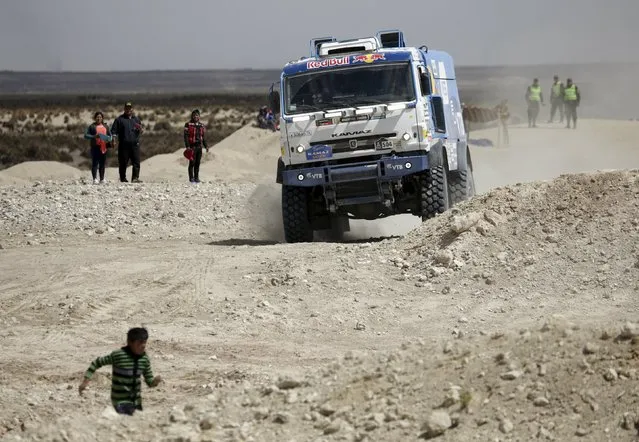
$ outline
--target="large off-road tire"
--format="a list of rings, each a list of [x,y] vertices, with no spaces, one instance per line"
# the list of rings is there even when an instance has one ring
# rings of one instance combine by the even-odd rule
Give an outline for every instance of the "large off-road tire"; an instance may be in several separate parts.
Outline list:
[[[450,171],[448,179],[449,191],[452,206],[471,198],[475,195],[475,186],[472,162],[469,150],[467,153],[466,170],[460,170]]]
[[[448,179],[449,191],[451,199],[451,207],[461,202],[472,198],[475,194],[475,184],[472,169],[468,169],[463,171],[451,171]]]
[[[309,194],[307,188],[282,185],[282,199],[281,201],[285,241],[289,243],[308,242],[313,242],[313,230],[309,218]]]
[[[430,219],[446,211],[450,208],[450,198],[448,184],[448,172],[446,166],[435,166],[420,175],[420,213],[423,221]]]

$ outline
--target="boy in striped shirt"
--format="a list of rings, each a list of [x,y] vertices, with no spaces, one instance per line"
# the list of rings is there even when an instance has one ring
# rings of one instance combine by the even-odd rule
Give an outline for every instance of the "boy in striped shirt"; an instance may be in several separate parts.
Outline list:
[[[148,331],[144,328],[133,328],[128,331],[127,338],[127,345],[105,356],[99,357],[93,361],[85,374],[84,379],[79,388],[80,395],[82,394],[96,370],[105,365],[112,365],[112,375],[111,398],[113,405],[117,413],[131,415],[137,410],[142,410],[141,391],[141,384],[140,375],[144,377],[145,383],[150,387],[156,387],[161,381],[160,376],[153,376],[149,359],[145,352],[146,345],[148,338]]]

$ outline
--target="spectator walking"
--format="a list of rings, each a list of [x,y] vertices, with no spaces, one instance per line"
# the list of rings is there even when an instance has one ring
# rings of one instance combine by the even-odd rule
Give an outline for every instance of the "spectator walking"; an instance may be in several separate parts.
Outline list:
[[[551,103],[550,117],[548,123],[552,123],[556,112],[559,111],[559,122],[562,123],[564,118],[564,84],[559,80],[559,76],[555,75],[553,78],[554,81],[551,87],[551,91],[550,95]]]
[[[503,100],[498,106],[497,110],[498,110],[499,125],[498,126],[498,142],[500,146],[503,142],[504,146],[509,146],[509,140],[508,125],[510,117],[510,113],[508,108],[508,104],[507,100]]]
[[[536,77],[533,81],[532,85],[529,85],[526,91],[525,97],[528,107],[527,114],[528,112],[528,127],[537,127],[536,122],[540,109],[540,105],[543,105],[544,101],[541,87],[537,78]]]
[[[580,92],[578,88],[573,82],[571,78],[567,78],[566,85],[564,91],[564,104],[566,120],[567,123],[566,128],[570,128],[571,118],[573,122],[573,129],[576,129],[577,121],[577,108],[580,104],[581,97]]]

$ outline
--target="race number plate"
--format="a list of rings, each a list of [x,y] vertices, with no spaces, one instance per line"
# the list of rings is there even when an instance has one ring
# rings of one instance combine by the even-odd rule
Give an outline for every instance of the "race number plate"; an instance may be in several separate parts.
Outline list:
[[[393,148],[393,142],[389,140],[379,140],[375,142],[376,148],[377,149],[388,149]]]

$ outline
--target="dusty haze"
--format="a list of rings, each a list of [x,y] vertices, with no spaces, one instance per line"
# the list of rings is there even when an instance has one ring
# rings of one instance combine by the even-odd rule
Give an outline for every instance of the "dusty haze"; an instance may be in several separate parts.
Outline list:
[[[345,38],[370,35],[379,30],[397,28],[404,30],[408,43],[448,50],[460,65],[484,65],[639,61],[635,46],[639,33],[635,25],[639,15],[639,3],[633,0],[578,0],[521,2],[460,0],[433,5],[417,0],[400,1],[393,15],[388,13],[388,3],[374,0],[325,1],[311,12],[307,3],[283,1],[263,2],[255,0],[225,3],[223,8],[208,0],[192,0],[185,4],[170,0],[156,0],[151,3],[114,0],[106,3],[81,0],[32,0],[28,2],[5,2],[0,20],[0,70],[127,70],[249,68],[278,68],[285,62],[307,53],[309,38],[328,35]]]

